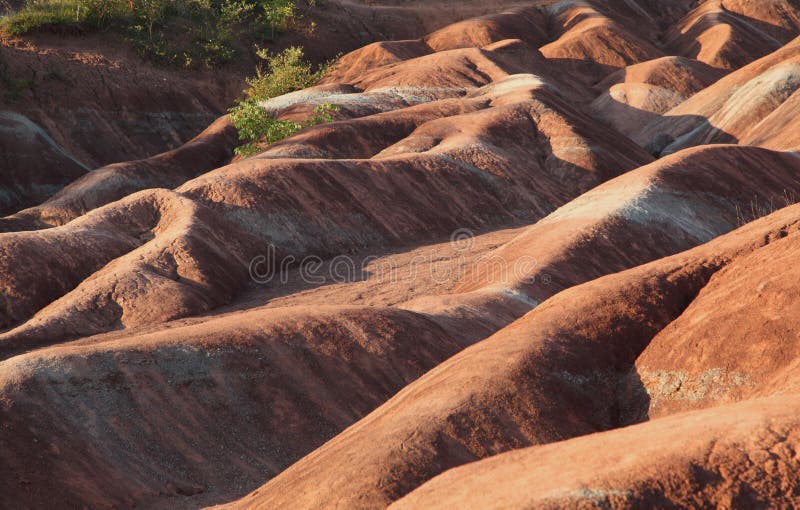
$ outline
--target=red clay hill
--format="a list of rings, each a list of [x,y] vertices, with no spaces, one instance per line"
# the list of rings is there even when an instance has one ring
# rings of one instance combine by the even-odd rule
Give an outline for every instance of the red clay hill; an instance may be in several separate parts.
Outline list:
[[[633,508],[652,507],[791,508],[800,505],[800,269],[800,2],[796,0],[581,0],[510,2],[331,2],[321,8],[315,59],[350,50],[318,85],[261,103],[277,119],[300,119],[324,103],[338,106],[334,121],[303,130],[244,158],[232,155],[239,136],[224,110],[242,88],[241,74],[183,74],[146,65],[118,48],[98,50],[94,34],[68,50],[56,34],[2,42],[13,69],[40,69],[55,62],[76,85],[59,98],[53,83],[0,114],[0,508]],[[143,130],[153,112],[175,113]]]

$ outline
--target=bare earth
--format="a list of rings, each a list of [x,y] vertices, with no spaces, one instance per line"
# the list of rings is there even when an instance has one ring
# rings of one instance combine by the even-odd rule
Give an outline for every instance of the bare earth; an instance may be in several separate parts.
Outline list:
[[[301,119],[323,102],[339,105],[336,121],[302,131],[247,159],[233,158],[237,132],[222,113],[241,88],[244,65],[230,69],[230,79],[201,73],[174,78],[115,47],[100,50],[91,38],[68,50],[52,35],[33,42],[2,39],[14,69],[56,66],[69,80],[97,87],[71,89],[60,101],[56,84],[0,115],[0,508],[638,508],[649,507],[792,508],[800,505],[800,147],[800,2],[796,0],[581,0],[516,2],[331,2],[319,8],[312,57],[321,61],[331,50],[351,50],[319,85],[264,102],[278,118]]]

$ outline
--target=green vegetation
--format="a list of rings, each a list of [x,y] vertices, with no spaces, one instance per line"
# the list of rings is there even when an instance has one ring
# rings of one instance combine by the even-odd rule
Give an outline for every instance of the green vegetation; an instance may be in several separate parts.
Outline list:
[[[2,29],[14,35],[22,35],[37,31],[52,31],[68,33],[79,33],[102,30],[112,30],[118,32],[144,56],[161,64],[192,67],[203,66],[209,67],[232,60],[236,53],[235,41],[239,38],[261,41],[273,40],[278,34],[295,27],[300,15],[293,0],[28,0],[23,8],[2,20]]]
[[[332,114],[338,111],[338,107],[326,103],[316,108],[314,115],[300,123],[292,121],[275,119],[272,114],[260,105],[261,102],[287,93],[303,89],[316,84],[330,69],[333,64],[329,63],[317,69],[303,59],[303,50],[298,47],[291,47],[278,54],[271,54],[265,50],[259,50],[258,56],[266,62],[266,66],[258,68],[256,76],[247,80],[249,87],[245,92],[246,97],[230,109],[231,120],[239,133],[239,138],[244,144],[236,149],[236,154],[245,157],[257,153],[262,147],[290,136],[305,128],[333,121]]]
[[[247,101],[240,104],[230,113],[232,121],[239,132],[240,141],[246,142],[234,150],[238,156],[246,157],[256,154],[261,151],[263,146],[271,144],[295,134],[303,129],[333,121],[332,113],[338,111],[338,107],[327,103],[319,106],[315,109],[314,115],[300,123],[292,121],[275,119],[268,111],[256,103]]]
[[[247,79],[248,89],[244,91],[248,99],[262,101],[294,91],[304,89],[317,83],[331,69],[332,63],[326,64],[315,70],[312,64],[304,60],[303,48],[298,47],[291,47],[279,53],[273,55],[266,49],[257,50],[258,57],[264,61],[266,65],[258,67],[256,76]]]
[[[82,26],[96,28],[104,26],[117,14],[120,6],[115,1],[105,2],[101,0],[63,0],[39,1],[29,0],[20,11],[7,17],[2,24],[12,35],[23,35],[40,29],[65,30],[76,29]]]

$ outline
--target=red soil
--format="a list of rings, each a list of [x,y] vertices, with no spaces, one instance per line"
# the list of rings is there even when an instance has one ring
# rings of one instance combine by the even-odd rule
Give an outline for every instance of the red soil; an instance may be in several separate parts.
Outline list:
[[[421,508],[634,507],[649,506],[790,507],[799,505],[797,337],[800,162],[797,131],[800,6],[795,2],[571,0],[528,4],[472,2],[331,2],[319,11],[314,59],[328,51],[354,49],[319,86],[269,100],[262,105],[281,119],[300,119],[324,102],[338,105],[337,121],[304,130],[247,159],[231,159],[237,134],[221,111],[241,85],[237,72],[180,76],[148,67],[116,48],[100,53],[91,37],[80,51],[66,50],[56,38],[3,47],[19,53],[12,66],[57,67],[85,86],[62,94],[53,83],[18,106],[30,119],[7,114],[0,128],[2,211],[0,245],[0,507],[16,508],[189,508]],[[208,116],[208,128],[194,138],[179,129],[135,134],[124,122],[163,109]],[[132,160],[91,170],[74,160],[107,163],[111,153]],[[268,283],[257,283],[253,262],[278,271]],[[93,108],[86,123],[74,112]]]

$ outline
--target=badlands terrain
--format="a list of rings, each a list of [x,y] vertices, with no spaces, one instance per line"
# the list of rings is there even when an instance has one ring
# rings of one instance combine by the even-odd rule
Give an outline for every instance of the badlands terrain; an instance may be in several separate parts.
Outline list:
[[[303,130],[246,158],[233,156],[239,138],[225,110],[243,90],[244,65],[184,75],[148,65],[118,47],[102,48],[100,36],[3,38],[2,54],[12,72],[35,72],[44,83],[0,114],[0,508],[312,509],[391,508],[790,508],[800,506],[800,63],[800,0],[578,0],[511,2],[398,1],[349,2],[330,0],[319,8],[320,34],[307,53],[318,61],[344,53],[319,84],[260,104],[278,119],[301,119],[323,104],[337,105],[334,121]]]

